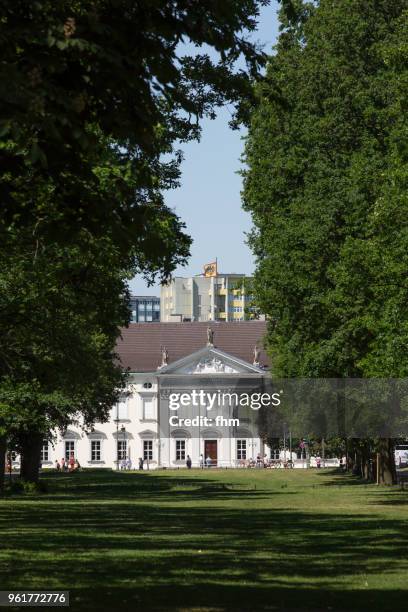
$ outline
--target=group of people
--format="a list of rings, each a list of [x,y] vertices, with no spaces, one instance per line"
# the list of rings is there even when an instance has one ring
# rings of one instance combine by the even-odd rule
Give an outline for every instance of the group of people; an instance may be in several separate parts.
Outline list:
[[[79,471],[80,467],[79,460],[75,459],[74,455],[71,455],[69,459],[67,461],[64,457],[60,460],[62,461],[55,460],[55,467],[57,471],[68,472],[72,472]]]
[[[132,470],[132,461],[129,457],[125,457],[120,461],[119,466],[120,470]],[[147,467],[149,467],[148,462],[141,457],[139,457],[138,462],[138,469],[143,471],[145,462],[147,463]]]
[[[289,468],[293,468],[294,466],[292,459],[283,460],[279,460],[271,459],[265,454],[263,458],[259,453],[256,458],[243,459],[239,460],[238,465],[239,467],[252,468],[276,468],[280,467]]]
[[[213,465],[213,461],[210,456],[207,456],[204,460],[204,457],[202,453],[200,456],[200,468],[203,469],[205,468],[203,467],[209,468]],[[191,466],[191,460],[188,455],[186,459],[190,461],[190,468]],[[187,467],[189,467],[188,465],[187,463]]]
[[[121,471],[122,470],[131,470],[132,468],[132,462],[129,456],[128,458],[124,458],[121,460],[119,466]]]

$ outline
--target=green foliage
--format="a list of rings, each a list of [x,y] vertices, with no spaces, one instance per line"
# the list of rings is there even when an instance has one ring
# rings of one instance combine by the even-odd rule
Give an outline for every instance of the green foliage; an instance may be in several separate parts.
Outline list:
[[[196,2],[79,0],[6,0],[0,7],[0,163],[2,170],[0,178],[0,316],[0,433],[28,442],[30,431],[40,434],[80,416],[88,423],[107,418],[109,407],[116,401],[124,381],[114,350],[121,327],[129,322],[127,281],[136,273],[142,273],[149,282],[167,279],[176,266],[185,262],[189,253],[190,241],[178,216],[164,204],[162,191],[177,186],[182,156],[175,144],[199,137],[199,120],[227,101],[236,108],[236,122],[244,117],[244,102],[252,96],[251,80],[263,59],[244,33],[255,29],[258,6],[267,0],[235,0],[207,6]],[[212,61],[204,51],[206,44],[219,52],[219,61]],[[233,68],[239,55],[246,61],[247,72]],[[178,44],[190,41],[190,47]]]
[[[245,175],[244,207],[252,213],[255,229],[250,240],[258,266],[255,282],[260,308],[278,323],[270,326],[268,338],[275,372],[284,376],[327,377],[406,377],[408,373],[406,350],[408,340],[407,227],[407,85],[408,75],[407,0],[357,0],[335,3],[330,0],[313,3],[286,2],[281,14],[282,26],[276,55],[270,58],[266,81],[257,86],[259,103],[253,114],[246,150],[248,169]],[[386,479],[393,481],[393,459],[388,442],[382,438],[378,442],[389,475]]]
[[[121,270],[121,260],[110,240],[90,238],[84,231],[82,243],[70,246],[38,244],[31,244],[32,238],[27,232],[15,231],[0,251],[0,329],[1,333],[0,370],[0,425],[15,442],[31,431],[43,432],[45,437],[53,427],[64,427],[73,418],[81,416],[86,423],[107,418],[110,407],[116,401],[124,380],[119,363],[115,362],[115,345],[120,326],[127,324],[128,318],[126,272]]]
[[[270,326],[269,341],[275,372],[285,376],[328,377],[355,376],[406,376],[408,371],[406,352],[408,321],[407,311],[408,287],[406,280],[407,258],[407,129],[407,0],[338,3],[322,0],[315,6],[304,3],[295,14],[286,15],[276,53],[269,61],[266,81],[257,86],[259,104],[253,113],[246,149],[247,171],[245,175],[244,207],[252,213],[255,226],[250,242],[257,259],[256,292],[261,309],[278,323]]]
[[[57,3],[49,0],[8,0],[3,2],[0,14],[1,38],[0,97],[2,146],[0,150],[0,162],[3,167],[1,236],[11,225],[35,227],[35,235],[48,241],[71,242],[77,239],[77,230],[82,227],[98,238],[108,234],[127,256],[131,254],[135,270],[144,273],[151,281],[157,274],[165,280],[175,266],[185,261],[190,243],[177,216],[163,204],[161,190],[177,185],[181,154],[174,151],[174,144],[199,137],[199,118],[214,115],[215,108],[227,102],[236,107],[237,119],[242,117],[242,101],[252,95],[251,80],[263,58],[245,38],[245,32],[255,29],[258,6],[267,0],[233,0],[223,3],[223,9],[195,2],[141,1],[121,0],[117,2],[64,0]],[[241,55],[247,61],[248,71],[234,70],[234,62]],[[211,60],[204,50],[206,44],[219,52],[219,61]],[[189,52],[184,51],[183,41],[190,41]]]

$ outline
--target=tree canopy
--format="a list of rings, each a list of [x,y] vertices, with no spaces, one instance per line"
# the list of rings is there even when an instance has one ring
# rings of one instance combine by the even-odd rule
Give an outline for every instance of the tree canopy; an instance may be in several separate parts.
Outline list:
[[[258,261],[255,283],[260,308],[275,322],[269,327],[268,343],[273,356],[274,372],[280,376],[331,377],[404,377],[408,372],[406,353],[408,316],[407,251],[407,63],[408,0],[356,0],[334,3],[329,0],[314,2],[287,2],[281,12],[281,31],[275,54],[269,58],[266,79],[256,87],[258,102],[253,111],[246,147],[247,169],[244,180],[244,208],[251,212],[255,228],[249,240]]]
[[[121,328],[129,322],[127,281],[136,273],[142,273],[148,281],[167,279],[176,266],[186,261],[191,241],[182,222],[164,203],[163,191],[178,186],[182,155],[177,146],[200,135],[199,119],[214,116],[217,107],[227,102],[235,108],[235,122],[242,121],[252,90],[251,82],[264,58],[246,37],[255,27],[259,8],[266,0],[229,0],[225,2],[104,0],[34,0],[5,0],[0,7],[0,164],[1,168],[0,263],[0,444],[6,435],[15,437],[37,471],[40,439],[52,427],[63,426],[79,413],[86,423],[106,418],[122,387],[122,375],[113,350]],[[236,69],[236,59],[243,58],[246,69]],[[208,50],[216,50],[219,60],[211,59]]]
[[[200,117],[214,115],[216,107],[228,102],[235,106],[239,117],[243,108],[242,101],[251,94],[251,79],[256,73],[262,57],[246,39],[246,33],[255,28],[258,6],[267,0],[231,0],[206,4],[183,0],[174,2],[142,0],[94,1],[6,0],[0,9],[2,34],[0,41],[1,60],[0,77],[1,133],[4,139],[0,158],[4,174],[2,184],[3,229],[14,223],[36,223],[36,234],[52,240],[76,240],[78,227],[85,227],[94,234],[105,234],[107,227],[126,253],[132,251],[136,268],[146,274],[159,272],[163,279],[186,257],[189,242],[178,219],[163,203],[161,189],[176,186],[180,154],[163,162],[163,154],[174,154],[174,144],[198,137]],[[249,70],[235,70],[235,61],[244,56]],[[204,47],[215,49],[219,55],[219,61],[212,60]],[[45,191],[47,195],[47,206],[37,203]],[[111,188],[100,193],[101,181]]]
[[[377,365],[376,374],[383,376],[406,375],[408,362],[398,358],[396,351],[407,321],[406,296],[406,193],[406,24],[408,4],[405,0],[392,2],[354,0],[347,4],[322,1],[316,5],[304,3],[293,21],[284,17],[276,55],[269,59],[267,78],[257,88],[259,103],[253,114],[246,150],[247,171],[245,175],[244,207],[252,213],[255,229],[250,240],[257,259],[256,287],[261,308],[277,321],[270,329],[269,341],[275,356],[275,369],[286,375],[323,376],[370,376],[374,371],[374,359]],[[374,358],[380,346],[389,353],[389,358]]]

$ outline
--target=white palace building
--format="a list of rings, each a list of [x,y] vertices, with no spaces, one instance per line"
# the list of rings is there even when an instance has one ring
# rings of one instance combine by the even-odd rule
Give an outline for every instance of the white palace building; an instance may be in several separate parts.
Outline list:
[[[262,389],[269,377],[267,357],[262,347],[267,325],[264,321],[133,324],[123,331],[117,350],[124,368],[129,371],[128,387],[119,404],[112,409],[110,421],[96,424],[87,431],[73,424],[52,443],[45,443],[42,452],[42,467],[52,467],[63,458],[67,461],[73,456],[83,468],[97,467],[118,469],[128,460],[128,467],[136,470],[142,457],[144,469],[185,467],[188,455],[195,468],[210,457],[212,466],[234,467],[249,459],[270,452],[261,442],[257,421],[257,412],[231,402],[223,403],[219,398],[234,397],[239,393]]]

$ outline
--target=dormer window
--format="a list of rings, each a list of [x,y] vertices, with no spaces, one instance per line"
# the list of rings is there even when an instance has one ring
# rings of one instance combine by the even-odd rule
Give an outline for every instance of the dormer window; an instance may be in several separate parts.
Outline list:
[[[146,382],[143,384],[143,388],[147,389],[151,389],[152,387],[152,383],[150,382]]]

